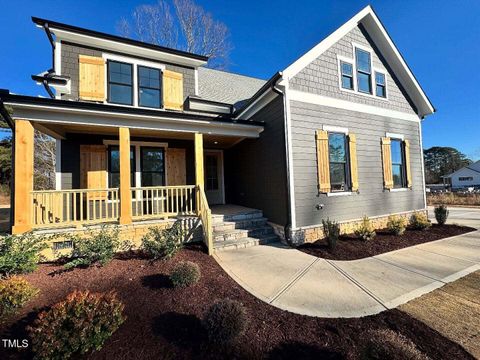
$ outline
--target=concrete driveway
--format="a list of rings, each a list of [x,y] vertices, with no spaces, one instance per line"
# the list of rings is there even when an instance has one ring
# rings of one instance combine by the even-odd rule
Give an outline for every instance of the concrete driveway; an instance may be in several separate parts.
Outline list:
[[[374,314],[397,306],[431,291],[470,273],[480,269],[480,230],[470,233],[415,246],[368,258],[350,261],[335,261],[318,258],[280,244],[259,246],[217,253],[215,258],[225,271],[243,287],[252,294],[276,307],[296,313],[321,317],[359,317]],[[480,210],[475,209],[463,210],[451,210],[452,221],[480,228]]]
[[[457,223],[457,224],[474,227],[478,229],[480,228],[480,208],[458,207],[448,207],[449,211],[449,216],[447,222],[449,224]],[[435,222],[434,211],[434,207],[430,206],[428,207],[429,213],[429,217],[432,222]]]

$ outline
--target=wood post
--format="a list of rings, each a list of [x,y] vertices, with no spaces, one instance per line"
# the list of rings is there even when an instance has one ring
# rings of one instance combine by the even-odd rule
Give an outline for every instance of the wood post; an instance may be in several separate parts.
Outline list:
[[[196,133],[194,136],[195,160],[195,184],[201,192],[204,188],[204,168],[203,135],[200,133]],[[200,210],[199,206],[200,202],[197,193],[197,215]]]
[[[14,223],[12,229],[12,234],[20,234],[32,230],[32,209],[33,207],[31,193],[33,190],[33,181],[34,163],[33,159],[34,153],[34,129],[32,123],[26,120],[15,120],[15,142],[14,181]]]
[[[132,193],[131,189],[130,148],[130,132],[129,128],[123,128],[119,128],[119,143],[120,165],[120,185],[119,189],[120,195],[120,224],[132,224]]]

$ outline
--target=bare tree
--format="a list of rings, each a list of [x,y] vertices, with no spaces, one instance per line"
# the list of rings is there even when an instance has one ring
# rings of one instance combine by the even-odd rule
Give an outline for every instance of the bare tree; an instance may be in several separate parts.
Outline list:
[[[134,10],[130,21],[124,18],[117,23],[117,31],[123,36],[132,36],[142,41],[204,55],[209,57],[208,66],[214,68],[227,68],[229,61],[229,54],[232,48],[229,38],[229,30],[225,24],[213,18],[211,14],[207,12],[192,0],[171,0],[174,10],[173,15],[168,0],[160,0],[154,5],[139,5]]]
[[[34,188],[37,190],[55,189],[55,175],[56,153],[56,145],[54,139],[47,135],[39,131],[35,130],[34,141]]]

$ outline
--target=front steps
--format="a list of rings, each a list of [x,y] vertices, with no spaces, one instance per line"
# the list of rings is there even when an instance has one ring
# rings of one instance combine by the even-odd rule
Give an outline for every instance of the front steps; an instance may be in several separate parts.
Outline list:
[[[279,241],[280,240],[274,232],[272,227],[267,224],[267,219],[263,217],[263,211],[251,209],[249,210],[227,215],[214,214],[212,217],[213,222],[214,252],[223,251],[233,249],[245,248],[250,246],[261,245]]]

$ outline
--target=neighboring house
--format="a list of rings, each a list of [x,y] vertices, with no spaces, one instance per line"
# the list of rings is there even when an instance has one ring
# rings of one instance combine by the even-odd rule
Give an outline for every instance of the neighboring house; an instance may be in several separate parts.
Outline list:
[[[452,189],[475,188],[480,188],[480,160],[460,169],[450,174],[443,177],[445,183],[451,186]]]
[[[160,221],[180,215],[199,216],[202,221],[205,240],[211,253],[214,246],[249,244],[250,239],[271,240],[262,212],[278,235],[296,243],[315,240],[322,236],[322,219],[341,221],[344,232],[366,215],[372,218],[377,226],[382,226],[390,214],[407,214],[426,208],[421,134],[421,120],[434,112],[434,108],[373,10],[368,6],[296,61],[267,81],[205,68],[206,57],[36,18],[33,22],[47,33],[53,52],[53,69],[32,78],[51,92],[51,99],[2,93],[0,99],[15,110],[9,121],[15,126],[15,192],[13,233],[37,229],[117,221],[138,236],[143,219]],[[57,191],[32,191],[33,127],[57,138]],[[229,213],[234,207],[211,207],[217,204],[232,204],[260,210],[238,214]],[[211,216],[210,209],[216,212],[224,210],[223,217]]]

